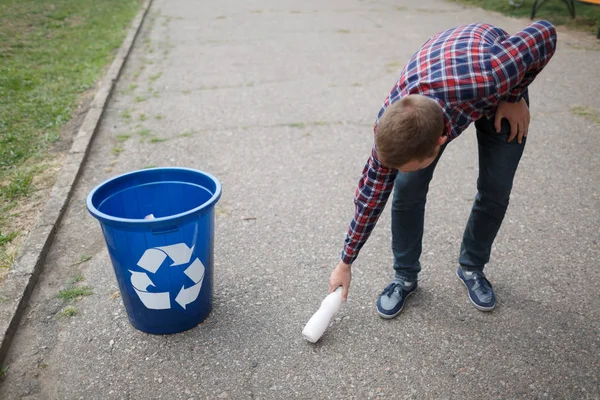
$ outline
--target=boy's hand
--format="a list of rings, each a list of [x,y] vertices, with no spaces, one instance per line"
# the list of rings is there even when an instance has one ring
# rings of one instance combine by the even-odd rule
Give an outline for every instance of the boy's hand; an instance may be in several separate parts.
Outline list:
[[[530,119],[529,109],[525,100],[526,99],[522,99],[517,103],[511,103],[501,100],[498,105],[495,118],[495,124],[496,132],[500,133],[502,119],[505,118],[509,121],[511,130],[508,140],[510,143],[516,136],[519,144],[522,143],[523,137],[527,137],[528,130]]]
[[[340,263],[336,267],[331,274],[329,284],[329,293],[333,292],[341,285],[343,289],[342,292],[342,297],[345,302],[347,300],[348,292],[351,280],[351,266],[340,261]]]

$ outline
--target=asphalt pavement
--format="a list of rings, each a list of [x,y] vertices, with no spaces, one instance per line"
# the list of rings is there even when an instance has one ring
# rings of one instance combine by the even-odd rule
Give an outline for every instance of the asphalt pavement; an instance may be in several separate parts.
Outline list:
[[[353,209],[353,193],[372,146],[372,123],[405,61],[435,32],[460,24],[486,21],[514,33],[530,22],[442,1],[272,0],[202,2],[190,0],[154,0],[106,111],[90,153],[6,361],[9,368],[0,385],[1,399],[600,399],[600,233],[600,100],[600,45],[592,36],[559,29],[557,54],[530,88],[532,120],[526,149],[517,175],[510,206],[486,271],[498,298],[497,310],[483,314],[471,305],[455,273],[460,242],[476,189],[477,151],[473,126],[447,147],[432,181],[427,207],[420,287],[401,315],[392,321],[382,320],[375,312],[376,298],[392,276],[389,207],[354,265],[349,299],[320,342],[314,345],[304,341],[300,332],[327,292],[329,274],[337,262]],[[207,171],[222,181],[223,195],[216,207],[214,307],[210,317],[197,327],[176,335],[160,336],[138,332],[128,322],[99,224],[86,212],[85,197],[92,188],[115,175],[150,166],[181,166]],[[93,293],[70,304],[57,297],[60,290],[88,285]],[[75,316],[64,316],[67,306],[76,307]]]

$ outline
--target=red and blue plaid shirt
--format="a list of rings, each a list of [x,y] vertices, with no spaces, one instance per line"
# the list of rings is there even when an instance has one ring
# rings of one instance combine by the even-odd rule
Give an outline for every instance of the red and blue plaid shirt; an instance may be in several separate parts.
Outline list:
[[[376,135],[377,124],[387,107],[404,96],[411,94],[419,94],[435,99],[442,107],[449,141],[456,138],[474,121],[480,118],[493,116],[499,101],[518,102],[528,86],[553,56],[556,45],[556,32],[552,24],[546,21],[537,21],[511,37],[505,30],[486,24],[474,24],[462,26],[439,33],[426,42],[411,58],[402,71],[399,79],[386,99],[378,115],[374,130]],[[351,264],[368,238],[385,206],[393,187],[398,170],[382,166],[374,146],[355,193],[355,215],[350,224],[341,257],[343,262]]]

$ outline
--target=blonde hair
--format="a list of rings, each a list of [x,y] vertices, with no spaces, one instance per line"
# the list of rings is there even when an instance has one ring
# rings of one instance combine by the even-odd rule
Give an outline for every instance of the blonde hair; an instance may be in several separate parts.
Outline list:
[[[442,109],[435,100],[421,95],[408,95],[397,101],[387,108],[378,123],[376,131],[375,142],[378,157],[385,166],[397,168],[413,160],[422,160],[433,155],[438,144],[438,140],[443,133],[445,126]]]

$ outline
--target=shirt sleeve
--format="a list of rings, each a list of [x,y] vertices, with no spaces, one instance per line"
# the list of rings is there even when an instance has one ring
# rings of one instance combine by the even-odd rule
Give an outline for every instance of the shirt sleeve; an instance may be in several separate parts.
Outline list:
[[[384,167],[378,158],[375,146],[374,144],[371,155],[364,168],[356,190],[354,199],[355,207],[355,214],[353,219],[350,224],[341,257],[343,263],[352,264],[357,257],[360,250],[369,237],[379,218],[386,204],[392,190],[398,170]]]
[[[516,102],[520,101],[525,90],[550,60],[554,54],[556,48],[557,36],[554,26],[549,21],[539,21],[530,25],[518,33],[503,40],[492,46],[492,55],[491,59],[493,72],[496,79],[498,98],[511,102]]]

